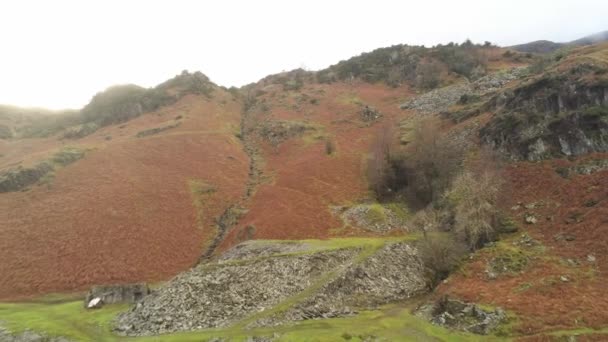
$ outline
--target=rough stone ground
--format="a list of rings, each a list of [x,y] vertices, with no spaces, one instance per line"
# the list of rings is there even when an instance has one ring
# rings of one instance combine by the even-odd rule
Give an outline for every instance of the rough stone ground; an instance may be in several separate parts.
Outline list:
[[[357,249],[349,249],[283,257],[252,259],[245,262],[203,264],[186,273],[181,274],[161,289],[149,296],[129,311],[119,316],[116,322],[117,332],[128,335],[147,335],[227,326],[251,314],[262,311],[276,305],[283,300],[302,291],[309,286],[324,273],[352,260],[357,254]]]
[[[484,335],[489,334],[508,318],[503,309],[497,307],[494,311],[489,310],[485,310],[474,304],[447,298],[443,298],[439,302],[423,305],[416,312],[417,315],[429,320],[434,324],[444,326],[453,329]]]
[[[396,243],[387,245],[361,263],[353,265],[332,280],[325,284],[316,294],[297,304],[285,312],[280,312],[272,316],[260,319],[251,325],[256,326],[273,326],[280,325],[288,321],[296,321],[309,319],[337,317],[354,314],[356,309],[367,308],[372,308],[395,301],[406,299],[426,291],[427,284],[423,276],[424,272],[423,266],[418,258],[416,249],[406,243]]]
[[[378,233],[386,233],[398,229],[406,230],[406,226],[404,221],[390,209],[376,205],[359,204],[348,208],[339,206],[333,208],[335,213],[339,215],[347,224]]]
[[[30,331],[26,331],[20,334],[12,334],[7,330],[0,326],[0,341],[3,342],[71,342],[67,339],[62,337],[50,337],[46,336]]]
[[[437,113],[446,110],[451,106],[457,103],[464,94],[471,95],[482,96],[496,91],[500,89],[508,83],[522,76],[526,69],[520,67],[505,71],[496,73],[485,76],[471,83],[467,81],[441,88],[433,90],[417,97],[401,105],[401,109],[412,109],[417,111],[422,114],[428,114]]]
[[[280,254],[296,253],[298,252],[311,251],[313,247],[307,243],[297,242],[285,242],[277,243],[255,240],[251,240],[242,243],[234,247],[220,256],[218,258],[218,263],[223,263],[238,260],[257,258]]]
[[[268,241],[244,243],[235,247],[215,262],[200,265],[190,271],[179,276],[116,319],[115,330],[120,334],[133,336],[159,334],[229,326],[240,323],[250,326],[274,326],[289,321],[342,316],[355,313],[353,309],[368,308],[410,297],[427,289],[422,265],[417,256],[416,249],[405,242],[387,244],[379,249],[353,247],[335,250],[321,250],[307,249],[307,243],[274,243]],[[265,317],[263,312],[272,309]]]

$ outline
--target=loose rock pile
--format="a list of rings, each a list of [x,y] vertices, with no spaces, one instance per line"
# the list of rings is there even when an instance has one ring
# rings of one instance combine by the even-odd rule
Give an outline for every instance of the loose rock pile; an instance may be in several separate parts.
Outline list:
[[[289,321],[342,316],[353,314],[357,309],[374,307],[397,300],[408,298],[427,289],[423,266],[414,247],[404,242],[388,244],[373,252],[356,248],[333,250],[313,250],[305,243],[273,243],[261,241],[245,243],[228,252],[218,261],[200,265],[188,272],[182,274],[123,314],[119,315],[114,323],[115,331],[121,335],[138,336],[230,326],[245,319],[251,320],[248,326],[274,326]],[[280,304],[285,306],[284,310],[264,316],[263,312]]]
[[[221,255],[218,259],[218,263],[230,262],[231,261],[257,258],[281,254],[295,253],[307,251],[312,251],[313,247],[306,243],[296,242],[291,242],[273,243],[257,240],[252,240],[241,243]]]
[[[465,80],[464,82],[433,90],[417,97],[401,105],[400,109],[412,109],[424,114],[438,113],[446,110],[451,106],[457,103],[463,95],[481,96],[498,91],[508,83],[523,76],[526,72],[525,68],[514,68],[510,70],[487,75],[471,83]]]
[[[19,334],[12,334],[7,330],[0,326],[0,341],[5,342],[71,342],[67,339],[62,337],[51,337],[47,336],[31,331],[27,330]]]
[[[416,97],[400,106],[401,109],[412,109],[424,114],[438,113],[447,109],[454,104],[464,95],[471,92],[471,85],[467,82],[463,82],[457,84],[437,89],[431,91]]]
[[[377,205],[372,205],[360,204],[348,208],[346,207],[335,207],[334,210],[349,224],[367,230],[379,233],[385,233],[397,229],[406,229],[405,222],[401,218],[388,208],[381,207]]]
[[[260,126],[258,130],[261,137],[268,141],[275,146],[293,137],[300,136],[307,131],[315,130],[315,127],[305,122],[274,120],[269,120],[259,125]]]
[[[255,259],[221,264],[213,263],[200,265],[188,272],[181,274],[161,289],[147,297],[126,313],[120,314],[115,323],[116,332],[126,335],[147,335],[227,326],[249,315],[272,307],[286,298],[302,291],[313,283],[320,276],[326,272],[351,261],[357,253],[357,249],[349,249],[300,255]]]
[[[358,308],[372,308],[398,300],[406,299],[427,290],[427,284],[423,276],[424,270],[416,249],[406,243],[396,243],[384,246],[381,250],[361,263],[344,269],[340,274],[326,284],[314,295],[285,312],[258,320],[251,326],[273,326],[282,324],[288,321],[295,321],[308,319],[336,317],[354,314]]]
[[[378,110],[373,107],[368,105],[364,105],[360,113],[361,119],[366,122],[372,122],[377,120],[381,118],[383,116],[382,115]]]
[[[477,334],[486,335],[490,333],[508,318],[503,309],[497,308],[493,311],[485,310],[474,304],[470,303],[466,303],[445,297],[436,303],[428,304],[423,306],[416,311],[416,314],[425,318],[437,325],[444,326],[449,328]]]

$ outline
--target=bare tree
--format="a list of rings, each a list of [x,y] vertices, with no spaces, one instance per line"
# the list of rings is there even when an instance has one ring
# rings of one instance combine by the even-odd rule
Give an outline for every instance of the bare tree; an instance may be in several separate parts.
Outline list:
[[[408,184],[411,196],[413,196],[424,206],[439,199],[443,194],[445,190],[449,188],[450,182],[460,169],[462,164],[463,155],[463,151],[461,147],[452,143],[446,138],[441,135],[441,131],[439,125],[430,119],[421,121],[414,130],[414,136],[406,162],[408,173]]]
[[[381,127],[378,133],[374,138],[372,142],[369,160],[367,166],[367,175],[370,188],[376,195],[380,199],[388,195],[395,190],[391,188],[391,181],[394,177],[394,172],[391,166],[392,162],[392,141],[394,134],[393,126],[387,123]]]
[[[456,234],[462,240],[466,242],[471,250],[477,248],[484,243],[490,241],[495,238],[497,223],[497,201],[501,186],[501,182],[496,173],[491,170],[486,170],[479,174],[468,171],[461,173],[455,180],[448,194],[448,198],[454,207],[454,214],[455,222],[454,229]]]

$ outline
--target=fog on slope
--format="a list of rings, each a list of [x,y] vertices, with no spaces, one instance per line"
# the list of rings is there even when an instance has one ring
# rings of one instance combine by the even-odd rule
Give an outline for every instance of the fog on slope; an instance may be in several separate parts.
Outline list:
[[[64,0],[51,3],[43,1],[24,1],[5,4],[2,9],[4,16],[0,28],[5,53],[0,68],[0,102],[23,106],[38,106],[57,109],[83,107],[97,91],[115,84],[133,83],[147,87],[155,85],[184,69],[204,71],[215,83],[226,86],[239,86],[258,80],[266,75],[303,66],[310,69],[320,69],[340,60],[378,47],[401,43],[432,45],[452,41],[461,42],[468,38],[476,42],[491,41],[500,45],[510,45],[536,40],[569,41],[603,29],[608,3],[601,0],[567,1],[514,1],[501,3],[476,0],[423,2],[363,1],[312,1],[297,5],[280,1],[199,2],[195,1],[101,1],[75,2]]]

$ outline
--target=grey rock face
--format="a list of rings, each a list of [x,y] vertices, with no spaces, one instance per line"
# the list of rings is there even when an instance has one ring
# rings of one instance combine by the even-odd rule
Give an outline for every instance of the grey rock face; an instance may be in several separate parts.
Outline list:
[[[520,85],[512,90],[505,91],[491,99],[486,106],[488,111],[495,111],[497,115],[480,131],[482,141],[516,160],[527,160],[534,161],[553,157],[576,156],[593,152],[601,152],[608,151],[608,102],[605,95],[607,88],[605,84],[595,84],[582,81],[586,75],[592,73],[591,69],[580,68],[560,73],[543,75]]]

